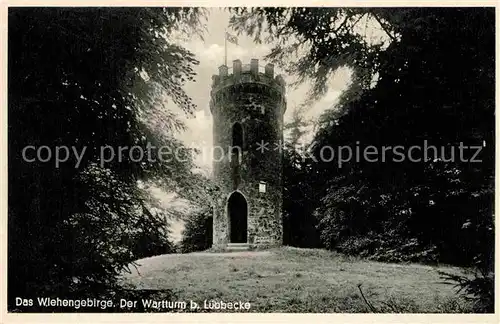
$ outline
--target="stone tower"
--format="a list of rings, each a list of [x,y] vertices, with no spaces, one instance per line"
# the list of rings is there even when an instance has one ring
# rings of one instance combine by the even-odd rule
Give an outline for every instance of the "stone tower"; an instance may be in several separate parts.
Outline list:
[[[221,249],[241,247],[245,248],[278,246],[282,244],[283,235],[282,222],[282,166],[283,116],[286,109],[285,92],[285,82],[281,76],[274,77],[274,66],[268,63],[262,71],[258,59],[252,59],[250,63],[243,65],[240,60],[234,60],[232,70],[225,65],[219,66],[219,74],[212,77],[213,81],[211,95],[210,109],[213,116],[213,176],[220,189],[220,194],[214,206],[213,229],[213,248]]]

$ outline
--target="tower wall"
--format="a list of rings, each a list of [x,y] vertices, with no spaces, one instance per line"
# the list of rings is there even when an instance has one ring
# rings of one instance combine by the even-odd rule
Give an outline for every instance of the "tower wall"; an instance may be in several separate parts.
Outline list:
[[[210,107],[213,117],[213,136],[214,152],[213,173],[214,179],[221,190],[214,210],[213,229],[213,242],[215,248],[224,248],[230,241],[230,221],[227,208],[227,201],[232,192],[238,191],[246,198],[248,209],[247,242],[252,246],[273,246],[282,245],[282,151],[278,145],[283,142],[283,115],[286,109],[284,80],[280,76],[274,77],[274,67],[269,63],[262,72],[258,65],[258,60],[252,60],[250,65],[243,65],[237,59],[233,64],[231,75],[226,66],[220,66],[218,75],[213,76]],[[240,154],[231,154],[233,143],[233,127],[234,123],[240,123],[243,130],[243,146],[235,151]],[[266,193],[258,192],[261,181],[265,183]],[[257,143],[267,143],[264,150],[258,149],[262,146]],[[240,160],[239,165],[237,155]]]

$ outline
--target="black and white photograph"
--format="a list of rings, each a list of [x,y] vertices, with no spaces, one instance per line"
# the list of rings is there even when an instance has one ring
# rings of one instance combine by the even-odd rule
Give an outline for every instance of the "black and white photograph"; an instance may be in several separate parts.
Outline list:
[[[235,316],[255,313],[340,314],[491,314],[483,322],[498,322],[495,306],[495,76],[496,6],[348,6],[263,6],[169,6],[167,1],[156,6],[7,6],[5,12],[6,124],[5,171],[6,249],[6,317],[38,313],[179,313],[175,316],[191,316],[197,313],[228,313]]]

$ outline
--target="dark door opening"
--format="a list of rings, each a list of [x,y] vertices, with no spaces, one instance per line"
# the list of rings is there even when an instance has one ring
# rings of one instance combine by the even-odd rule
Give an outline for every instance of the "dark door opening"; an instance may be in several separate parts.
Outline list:
[[[247,204],[246,200],[243,195],[238,192],[234,192],[230,197],[228,201],[228,212],[230,227],[230,243],[247,243]]]

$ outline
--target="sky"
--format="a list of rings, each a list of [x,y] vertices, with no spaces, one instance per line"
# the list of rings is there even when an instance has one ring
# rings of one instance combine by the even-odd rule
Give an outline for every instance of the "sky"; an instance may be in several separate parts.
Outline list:
[[[179,116],[188,128],[177,136],[188,146],[193,146],[209,152],[212,146],[212,118],[209,108],[211,84],[213,75],[218,73],[218,67],[224,63],[224,45],[225,31],[229,23],[229,13],[219,8],[214,8],[209,11],[206,23],[206,30],[203,40],[194,37],[181,44],[195,54],[200,63],[195,68],[195,82],[188,83],[185,87],[186,92],[197,106],[197,110],[192,118],[180,113]],[[340,69],[332,78],[329,83],[329,90],[323,98],[303,112],[306,120],[317,120],[323,111],[333,107],[342,91],[346,89],[350,81],[350,75],[348,69]],[[239,58],[243,64],[248,64],[253,57],[259,59],[259,65],[263,66],[267,63],[262,59],[272,49],[272,44],[255,44],[251,38],[241,34],[238,38],[238,45],[227,43],[228,65],[232,67],[232,61]],[[284,117],[285,122],[290,121],[294,111],[304,99],[309,87],[308,83],[298,88],[287,87],[287,110]],[[212,168],[211,154],[202,154],[195,160],[199,167],[205,174],[209,175]],[[173,208],[172,195],[155,189],[154,195],[161,200],[165,208]],[[180,240],[183,227],[182,221],[171,222],[172,238],[176,242]],[[275,66],[275,75],[281,74],[286,81],[291,81],[292,77],[281,73]],[[303,141],[307,142],[313,135],[314,130],[310,129],[305,135]],[[166,106],[174,111],[180,111],[172,104]],[[234,31],[227,29],[231,34],[236,35]]]

